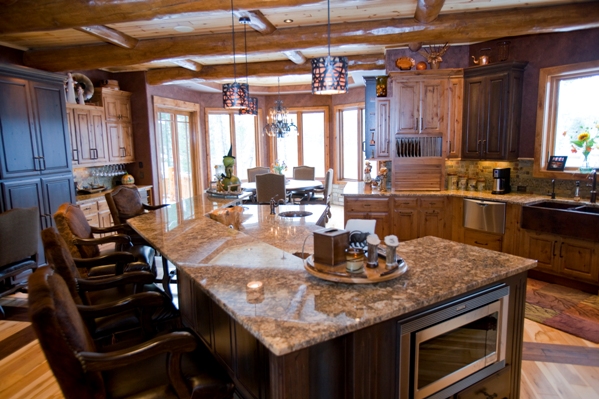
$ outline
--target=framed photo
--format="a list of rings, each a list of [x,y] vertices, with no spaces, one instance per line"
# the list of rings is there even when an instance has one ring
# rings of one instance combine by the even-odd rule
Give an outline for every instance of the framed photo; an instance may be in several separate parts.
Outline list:
[[[566,159],[567,161],[567,156],[550,156],[547,168],[547,170],[556,171],[563,171],[565,167]]]

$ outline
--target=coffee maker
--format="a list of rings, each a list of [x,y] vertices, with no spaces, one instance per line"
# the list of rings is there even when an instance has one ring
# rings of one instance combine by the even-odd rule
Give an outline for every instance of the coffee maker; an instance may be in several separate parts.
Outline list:
[[[494,168],[493,171],[493,185],[492,194],[506,194],[510,192],[510,168]]]

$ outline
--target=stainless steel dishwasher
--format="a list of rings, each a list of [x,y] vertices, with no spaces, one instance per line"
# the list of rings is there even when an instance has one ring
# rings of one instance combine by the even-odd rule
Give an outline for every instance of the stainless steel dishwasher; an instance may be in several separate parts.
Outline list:
[[[465,198],[463,204],[463,226],[467,228],[500,234],[504,234],[505,226],[506,203],[500,202],[478,200]]]

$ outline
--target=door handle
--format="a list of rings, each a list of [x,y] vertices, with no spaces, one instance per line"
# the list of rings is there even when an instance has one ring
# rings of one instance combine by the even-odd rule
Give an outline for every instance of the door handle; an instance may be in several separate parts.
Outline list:
[[[552,256],[555,257],[556,257],[555,250],[555,246],[557,245],[557,241],[554,241],[552,247]]]
[[[565,243],[561,242],[560,247],[560,252],[559,250],[560,254],[560,258],[563,258],[562,250],[563,248],[563,244]]]

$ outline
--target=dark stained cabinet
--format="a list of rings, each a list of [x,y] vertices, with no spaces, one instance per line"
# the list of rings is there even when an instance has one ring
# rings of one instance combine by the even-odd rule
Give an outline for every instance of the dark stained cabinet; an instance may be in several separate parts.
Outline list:
[[[462,158],[469,159],[492,159],[501,160],[516,159],[518,155],[518,147],[521,113],[522,82],[523,74],[526,63],[518,62],[505,62],[496,64],[466,68],[464,72],[464,97],[462,135]]]
[[[72,172],[70,140],[67,124],[63,76],[56,74],[10,65],[0,64],[0,197],[0,212],[19,207],[38,207],[40,215],[40,225],[42,229],[53,225],[52,215],[61,203],[68,202],[75,203],[75,192]],[[44,261],[40,243],[39,260]]]

